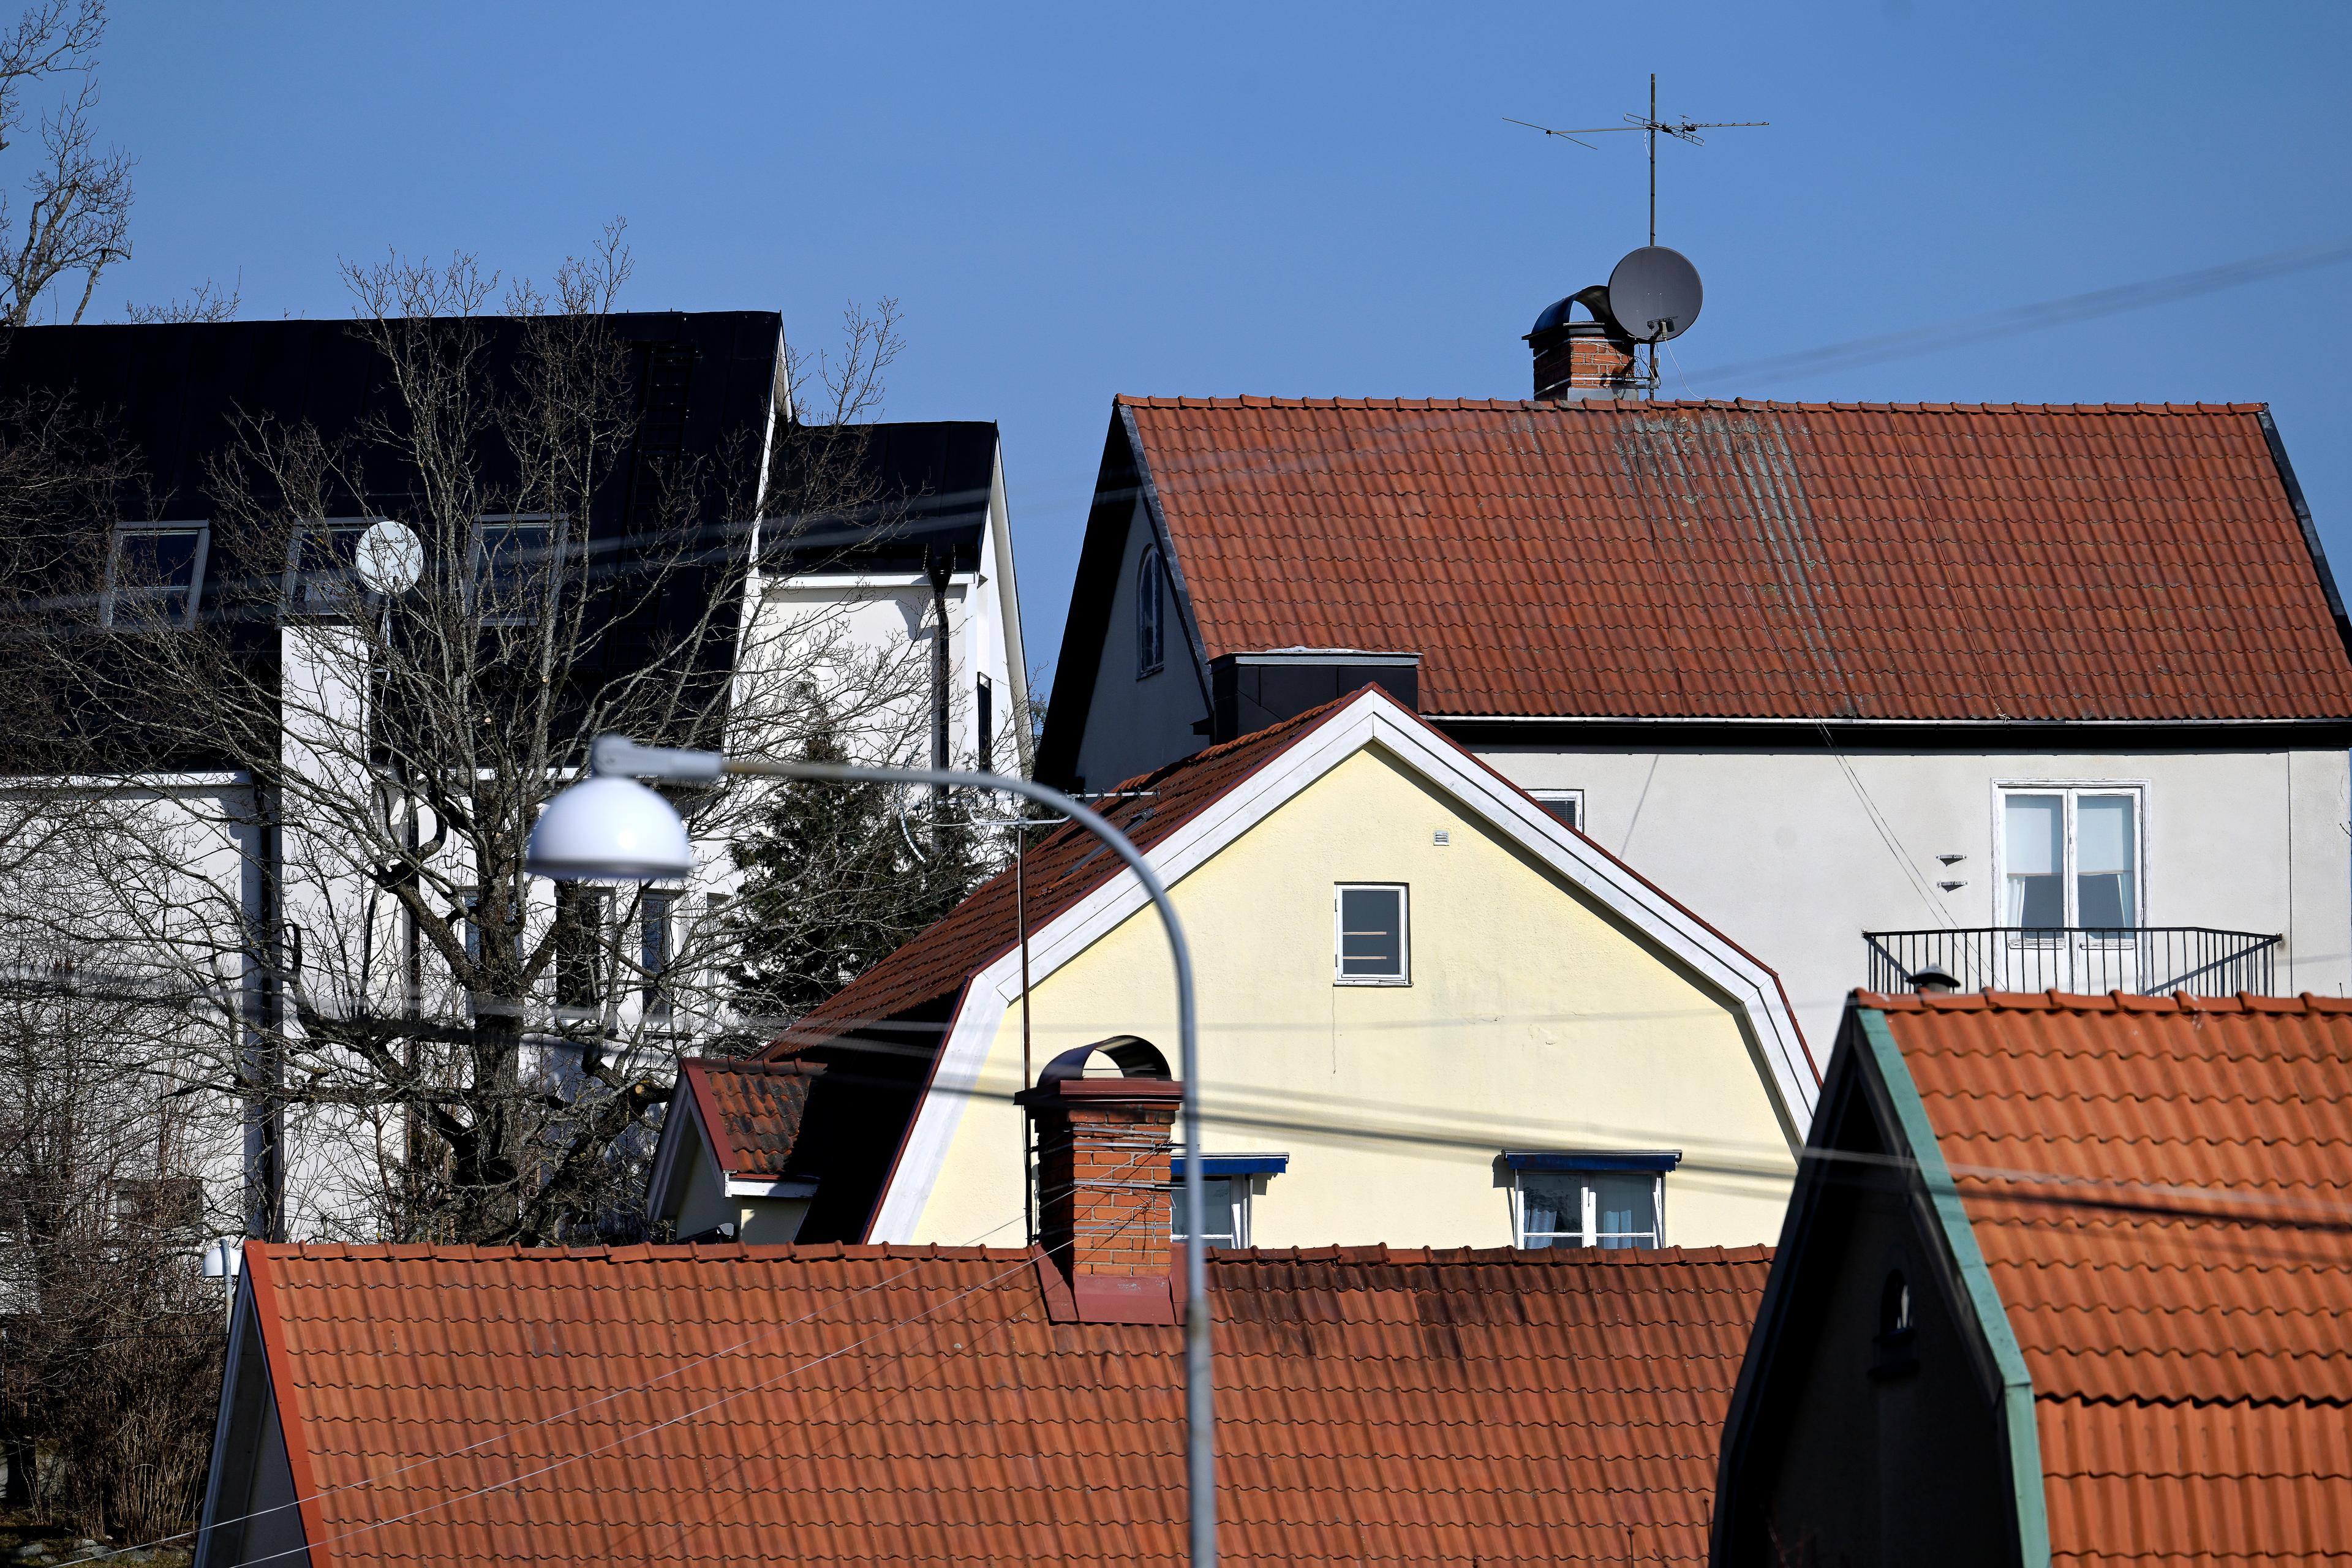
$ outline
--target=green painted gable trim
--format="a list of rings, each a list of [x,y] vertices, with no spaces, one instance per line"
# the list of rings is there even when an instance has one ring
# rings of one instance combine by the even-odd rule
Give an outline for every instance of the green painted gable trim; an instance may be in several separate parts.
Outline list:
[[[1999,1373],[2023,1568],[2049,1568],[2050,1555],[2047,1510],[2032,1380],[2017,1340],[1947,1165],[1920,1094],[1882,1011],[1857,1007],[1853,1014],[1934,1210],[1942,1237]]]

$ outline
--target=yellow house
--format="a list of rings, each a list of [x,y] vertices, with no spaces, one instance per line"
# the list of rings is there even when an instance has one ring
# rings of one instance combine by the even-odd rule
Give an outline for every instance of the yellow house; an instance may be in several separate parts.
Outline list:
[[[1131,782],[1104,805],[1170,887],[1192,945],[1198,976],[1202,1149],[1216,1184],[1206,1234],[1228,1246],[1685,1246],[1768,1242],[1776,1237],[1820,1081],[1776,976],[1738,946],[1376,687]],[[790,1221],[743,1205],[744,1238],[1003,1245],[1035,1228],[1030,1129],[1012,1099],[1059,1054],[1089,1044],[1142,1038],[1175,1057],[1175,1000],[1165,938],[1136,878],[1074,825],[1063,826],[920,936],[803,1020],[767,1056],[826,1068],[810,1081],[790,1168],[755,1174],[793,1184]],[[653,1193],[655,1212],[677,1212],[707,1140],[683,1140]],[[730,1173],[702,1172],[698,1196]]]

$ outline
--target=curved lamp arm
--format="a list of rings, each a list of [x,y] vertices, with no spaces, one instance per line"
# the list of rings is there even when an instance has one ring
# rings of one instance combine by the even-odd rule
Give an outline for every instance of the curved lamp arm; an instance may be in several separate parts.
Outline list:
[[[619,735],[598,736],[591,747],[589,773],[602,778],[637,777],[685,784],[709,783],[728,774],[831,782],[917,784],[1014,793],[1063,813],[1095,835],[1137,875],[1162,921],[1171,952],[1177,987],[1184,1145],[1183,1184],[1187,1212],[1185,1251],[1185,1371],[1190,1561],[1193,1568],[1213,1568],[1216,1553],[1210,1338],[1202,1219],[1204,1213],[1194,980],[1188,942],[1168,891],[1150,863],[1123,833],[1093,809],[1058,790],[1017,776],[961,771],[877,767],[845,763],[733,758],[716,752],[644,746]]]

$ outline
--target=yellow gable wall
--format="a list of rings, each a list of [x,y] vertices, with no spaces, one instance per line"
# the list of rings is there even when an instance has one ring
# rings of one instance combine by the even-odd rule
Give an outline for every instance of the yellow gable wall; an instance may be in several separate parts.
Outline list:
[[[1253,1200],[1254,1245],[1510,1246],[1510,1215],[1496,1158],[1505,1149],[1682,1150],[1685,1164],[1666,1180],[1666,1242],[1679,1246],[1774,1241],[1794,1173],[1791,1147],[1735,1010],[1552,874],[1480,826],[1377,749],[1349,756],[1173,887],[1198,966],[1206,1152],[1289,1153],[1291,1164]],[[1063,1050],[1118,1033],[1148,1037],[1176,1065],[1173,988],[1164,934],[1148,906],[1032,988],[1032,1069]],[[1019,1239],[1023,1129],[1005,1097],[1023,1081],[1020,1005],[1008,1006],[912,1240],[947,1244]],[[1407,882],[1412,984],[1399,988],[1333,984],[1334,883]]]

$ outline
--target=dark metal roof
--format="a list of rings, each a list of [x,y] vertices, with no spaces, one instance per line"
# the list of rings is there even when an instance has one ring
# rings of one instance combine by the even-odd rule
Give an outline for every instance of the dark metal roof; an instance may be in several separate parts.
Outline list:
[[[982,421],[882,422],[859,427],[844,454],[861,469],[859,504],[845,510],[789,521],[781,552],[784,570],[882,572],[923,570],[928,550],[949,551],[958,572],[979,568],[982,538],[994,484],[999,437],[995,423]]]

